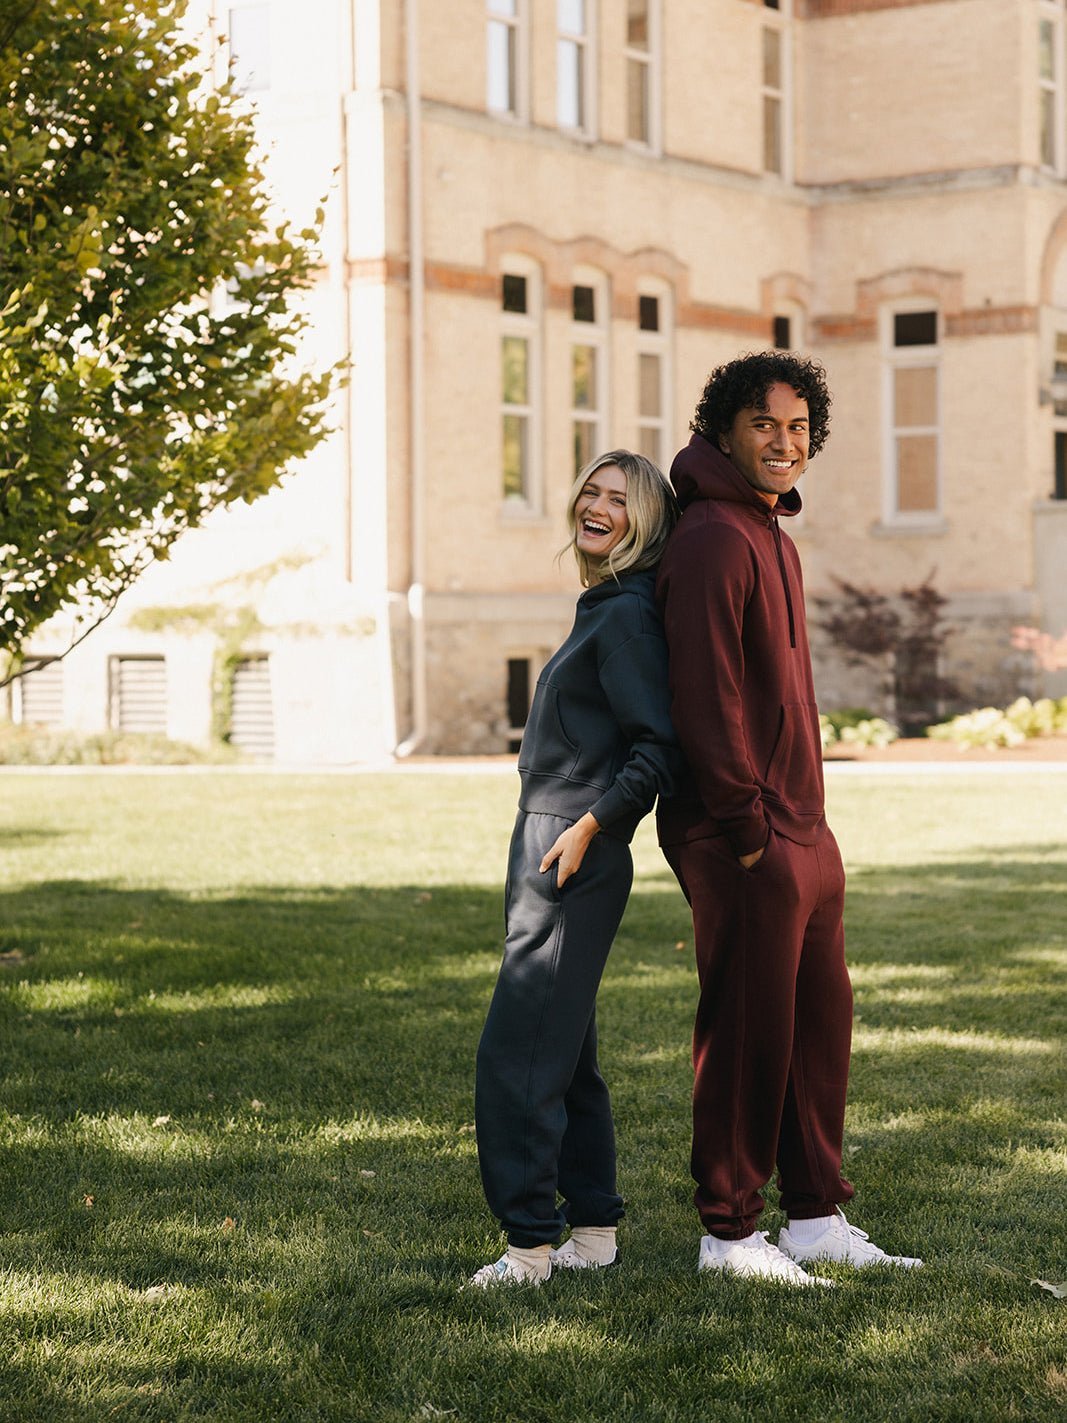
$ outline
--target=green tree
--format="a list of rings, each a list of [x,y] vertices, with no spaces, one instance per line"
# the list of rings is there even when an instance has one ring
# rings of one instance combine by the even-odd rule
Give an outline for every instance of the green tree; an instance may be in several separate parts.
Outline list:
[[[77,641],[102,619],[143,569],[216,508],[263,495],[328,432],[325,405],[333,375],[298,370],[297,346],[305,321],[298,303],[316,265],[315,231],[273,225],[247,107],[228,84],[217,90],[204,75],[212,63],[179,31],[186,0],[0,0],[0,645],[16,671],[27,638],[60,609],[78,607]],[[233,298],[218,300],[227,281]]]

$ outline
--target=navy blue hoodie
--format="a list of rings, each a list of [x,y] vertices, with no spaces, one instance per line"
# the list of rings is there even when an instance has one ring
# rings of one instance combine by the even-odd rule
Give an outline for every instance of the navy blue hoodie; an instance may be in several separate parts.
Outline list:
[[[680,758],[669,714],[668,654],[655,599],[655,571],[649,570],[612,578],[585,591],[578,600],[574,625],[567,639],[550,659],[539,677],[519,754],[521,789],[519,804],[523,811],[548,813],[575,820],[590,811],[606,834],[629,842],[641,818],[651,809],[658,793],[666,793]]]

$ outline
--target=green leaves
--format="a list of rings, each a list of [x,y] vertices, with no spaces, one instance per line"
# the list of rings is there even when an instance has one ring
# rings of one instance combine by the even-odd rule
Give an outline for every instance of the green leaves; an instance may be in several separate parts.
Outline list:
[[[0,109],[0,608],[0,649],[16,654],[41,623],[69,604],[106,611],[144,566],[219,505],[260,496],[327,434],[324,409],[332,376],[276,369],[296,347],[305,321],[294,303],[317,260],[312,232],[297,235],[268,217],[268,195],[254,155],[251,125],[226,88],[205,97],[203,73],[211,62],[176,36],[182,0],[98,0],[89,11],[61,0],[40,0],[0,27],[0,83],[7,101]],[[236,305],[222,290],[237,276]]]

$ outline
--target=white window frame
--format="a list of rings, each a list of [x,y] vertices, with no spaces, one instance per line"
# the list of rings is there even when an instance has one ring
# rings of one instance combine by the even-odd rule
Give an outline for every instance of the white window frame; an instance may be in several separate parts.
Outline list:
[[[646,49],[633,48],[625,42],[623,54],[626,78],[626,145],[638,151],[659,154],[662,150],[662,123],[661,118],[662,86],[662,0],[647,0],[648,16],[648,45]],[[648,133],[646,139],[635,139],[629,133],[630,66],[632,62],[646,68]]]
[[[489,114],[496,118],[522,123],[529,122],[529,81],[528,77],[529,31],[529,0],[515,0],[515,15],[507,16],[494,12],[492,0],[486,0],[486,107]],[[494,24],[512,31],[514,48],[513,107],[501,108],[491,103],[492,34]]]
[[[1039,0],[1037,39],[1037,67],[1038,111],[1037,144],[1038,166],[1044,171],[1063,176],[1067,168],[1067,147],[1065,101],[1065,66],[1064,11],[1063,0]],[[1052,152],[1048,161],[1042,147],[1042,116],[1046,94],[1052,96]],[[1051,77],[1041,74],[1041,30],[1046,23],[1051,26],[1053,69]]]
[[[664,469],[670,450],[674,391],[673,372],[674,307],[672,290],[666,282],[650,278],[641,278],[637,286],[638,298],[645,296],[653,297],[658,301],[659,331],[653,332],[640,328],[639,314],[636,337],[636,380],[635,425],[637,433],[636,450],[642,447],[641,433],[646,429],[655,430],[659,437],[659,454],[656,462]],[[640,357],[645,354],[658,356],[660,367],[660,414],[658,418],[643,416],[640,409]]]
[[[65,671],[66,665],[61,654],[48,654],[26,653],[23,660],[27,664],[33,666],[40,664],[39,671],[32,671],[26,676],[31,677],[41,674],[47,666],[58,667],[60,678],[60,713],[58,721],[50,721],[29,723],[26,721],[24,692],[25,679],[21,677],[15,679],[11,685],[9,703],[11,720],[18,725],[32,725],[50,729],[61,728],[65,723],[66,682]]]
[[[793,60],[792,0],[781,0],[778,8],[763,7],[761,14],[759,56],[761,108],[760,123],[761,146],[759,170],[768,176],[792,183],[794,175]],[[765,100],[773,98],[777,101],[779,117],[778,137],[781,163],[777,171],[764,166],[766,147],[765,114]],[[763,64],[764,59],[763,34],[766,29],[778,33],[779,46],[780,80],[778,87],[770,86],[764,81]]]
[[[533,259],[521,254],[508,254],[501,260],[501,304],[498,312],[497,369],[499,381],[504,337],[517,337],[527,342],[527,401],[524,406],[506,405],[500,388],[501,458],[497,468],[498,489],[503,512],[510,517],[540,517],[543,512],[544,489],[543,470],[543,419],[542,370],[543,280],[540,267]],[[506,495],[503,490],[503,418],[507,414],[523,416],[527,423],[527,486],[521,494]],[[510,312],[503,309],[503,279],[506,274],[526,279],[527,313]]]
[[[575,428],[579,423],[592,426],[591,448],[593,457],[609,448],[606,433],[610,427],[608,404],[611,387],[609,364],[610,288],[606,274],[596,269],[579,267],[571,275],[572,298],[574,287],[583,286],[593,288],[595,322],[574,321],[572,312],[570,327],[568,377],[570,384],[570,447],[573,453]],[[595,402],[590,408],[576,406],[574,399],[574,349],[579,346],[592,348],[595,352]],[[576,465],[572,474],[576,476],[580,468]]]
[[[881,315],[881,340],[883,355],[883,457],[884,481],[883,526],[896,530],[937,530],[944,526],[943,495],[943,359],[944,321],[938,302],[926,296],[898,302],[884,308]],[[935,488],[936,496],[934,508],[926,510],[900,510],[895,436],[905,430],[911,435],[933,435],[936,440]],[[934,425],[897,427],[895,421],[895,372],[909,368],[931,368],[936,371],[936,420]],[[894,318],[899,314],[935,311],[937,323],[937,342],[933,344],[898,347],[894,344]]]
[[[240,94],[262,95],[271,91],[273,87],[273,63],[274,57],[272,48],[273,26],[270,0],[233,0],[229,3],[220,4],[223,31],[226,39],[225,53],[227,62],[226,74],[232,76],[234,55],[232,39],[232,16],[239,11],[263,10],[266,23],[267,71],[266,76],[260,76],[262,82],[240,85],[235,82],[235,86]]]
[[[557,6],[556,29],[556,83],[557,95],[556,116],[558,128],[565,133],[591,140],[596,137],[597,91],[597,0],[585,0],[585,32],[566,30],[561,26],[558,5],[560,0],[556,0]],[[564,45],[574,45],[578,51],[584,112],[579,115],[579,122],[575,125],[565,122],[560,113],[561,83],[560,53]]]

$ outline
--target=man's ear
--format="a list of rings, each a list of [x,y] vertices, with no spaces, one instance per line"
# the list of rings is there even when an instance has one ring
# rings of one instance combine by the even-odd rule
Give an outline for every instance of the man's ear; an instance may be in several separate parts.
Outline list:
[[[730,451],[728,438],[725,433],[720,433],[717,439],[718,446],[721,452],[729,457]]]

